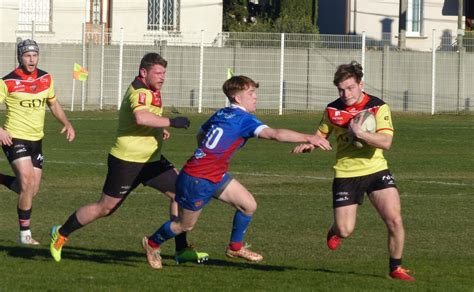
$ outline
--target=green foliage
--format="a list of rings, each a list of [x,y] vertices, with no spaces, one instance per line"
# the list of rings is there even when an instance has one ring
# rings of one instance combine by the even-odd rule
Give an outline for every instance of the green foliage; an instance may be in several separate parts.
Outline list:
[[[112,216],[101,219],[72,234],[63,250],[63,260],[56,264],[49,255],[49,228],[54,224],[61,224],[80,206],[95,201],[99,198],[107,169],[106,159],[114,138],[118,115],[113,112],[68,113],[77,131],[77,140],[67,144],[64,135],[59,134],[61,127],[48,113],[44,143],[45,165],[40,193],[34,200],[32,222],[33,235],[41,242],[41,246],[30,248],[18,246],[15,242],[18,232],[16,208],[17,195],[0,185],[0,270],[2,291],[268,291],[472,291],[474,284],[472,269],[474,254],[472,247],[472,207],[474,203],[472,174],[473,116],[436,116],[394,113],[393,118],[396,129],[393,147],[385,154],[400,187],[406,237],[403,264],[415,271],[416,283],[393,281],[386,278],[388,262],[386,228],[367,198],[358,209],[357,226],[353,235],[343,242],[339,250],[330,252],[325,245],[326,232],[332,221],[331,196],[332,167],[335,157],[335,152],[314,151],[310,154],[294,155],[289,152],[295,145],[253,138],[233,159],[230,171],[256,198],[259,207],[244,239],[265,256],[263,263],[252,264],[226,259],[224,252],[229,236],[234,211],[230,206],[214,200],[205,208],[194,230],[188,234],[188,239],[210,254],[210,261],[203,265],[188,263],[176,266],[173,259],[174,245],[172,240],[163,245],[164,268],[160,271],[149,269],[140,242],[142,236],[151,234],[168,216],[168,199],[152,189],[140,186]],[[171,129],[171,138],[164,144],[164,154],[180,168],[195,148],[195,133],[208,115],[191,115],[191,129]],[[262,121],[275,128],[288,128],[311,133],[322,116],[318,114],[258,116]],[[12,173],[3,155],[0,165],[0,173]]]
[[[295,33],[319,33],[316,24],[316,17],[312,12],[316,13],[317,9],[312,7],[317,5],[317,0],[287,1],[269,1],[269,4],[265,6],[260,6],[260,11],[252,16],[248,8],[250,4],[246,1],[240,0],[231,0],[229,1],[224,1],[224,9],[223,30],[230,32],[262,32]]]

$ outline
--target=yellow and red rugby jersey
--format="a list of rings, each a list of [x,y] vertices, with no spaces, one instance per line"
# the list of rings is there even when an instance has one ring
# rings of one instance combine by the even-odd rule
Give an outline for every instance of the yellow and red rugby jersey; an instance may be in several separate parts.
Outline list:
[[[124,96],[119,113],[119,120],[116,141],[110,152],[113,156],[126,161],[143,163],[146,162],[158,161],[161,157],[161,150],[163,142],[163,128],[155,128],[137,125],[135,119],[133,112],[140,110],[146,110],[160,117],[163,111],[161,96],[160,92],[156,92],[149,89],[138,76],[128,88]]]
[[[348,126],[352,118],[362,111],[367,110],[374,114],[377,123],[376,130],[377,133],[384,133],[393,135],[393,129],[390,110],[387,104],[379,98],[364,93],[363,101],[356,105],[347,107],[339,98],[328,105],[318,128],[319,131],[328,135],[334,132],[337,142],[336,164],[334,165],[335,177],[340,178],[345,178],[369,175],[388,168],[388,164],[383,155],[383,150],[366,144],[365,143],[363,148],[357,148],[352,143],[352,139],[348,131]]]
[[[31,74],[25,74],[19,67],[0,80],[0,102],[5,102],[6,106],[6,118],[3,127],[14,138],[23,139],[31,141],[37,141],[42,139],[44,135],[43,128],[44,130],[45,107],[47,102],[51,103],[56,101],[54,87],[54,83],[51,75],[44,71],[37,69]]]

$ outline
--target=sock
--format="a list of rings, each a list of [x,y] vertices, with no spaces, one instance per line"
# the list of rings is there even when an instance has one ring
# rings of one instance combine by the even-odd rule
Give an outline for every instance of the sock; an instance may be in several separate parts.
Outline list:
[[[11,187],[16,178],[16,177],[3,174],[0,174],[0,184],[4,185],[8,188],[11,189]]]
[[[23,210],[17,207],[17,212],[18,214],[20,231],[29,230],[30,228],[30,219],[32,211],[31,207],[29,210]]]
[[[402,265],[402,261],[401,257],[400,259],[395,259],[390,257],[389,262],[389,264],[390,272],[394,271],[397,267]]]
[[[77,220],[76,212],[74,212],[60,228],[58,231],[61,235],[67,238],[73,232],[83,227],[83,225],[79,223],[78,218]]]
[[[232,242],[230,243],[229,244],[229,249],[231,249],[233,251],[239,251],[242,247],[243,246],[242,242]]]
[[[231,231],[230,244],[229,246],[232,250],[232,246],[237,247],[239,243],[241,248],[242,244],[242,243],[244,235],[252,218],[252,216],[245,215],[245,214],[238,210],[234,215],[232,233]],[[239,249],[236,250],[240,250],[240,247]]]
[[[160,245],[164,242],[169,239],[178,236],[171,229],[171,225],[172,221],[169,220],[163,224],[150,238],[149,236],[149,241],[151,240],[154,244]]]
[[[175,251],[178,252],[182,250],[183,250],[188,247],[187,238],[186,234],[184,231],[183,233],[176,235],[174,239],[175,239]]]

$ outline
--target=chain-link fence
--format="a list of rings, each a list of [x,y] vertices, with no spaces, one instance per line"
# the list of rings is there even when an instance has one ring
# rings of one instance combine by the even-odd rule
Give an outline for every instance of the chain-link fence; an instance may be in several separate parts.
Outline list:
[[[149,34],[140,41],[130,41],[125,31],[85,33],[82,41],[65,40],[54,44],[40,44],[41,53],[39,67],[51,73],[55,81],[57,95],[66,109],[83,110],[114,109],[118,107],[124,92],[137,73],[141,57],[148,52],[158,52],[168,59],[167,80],[163,90],[164,105],[186,111],[204,112],[227,105],[221,88],[229,70],[252,78],[260,83],[258,94],[258,113],[283,113],[321,110],[338,95],[332,81],[337,65],[355,60],[364,66],[366,91],[385,100],[394,111],[438,113],[447,112],[472,112],[474,93],[468,85],[474,83],[474,54],[470,47],[459,49],[453,37],[434,34],[433,39],[443,38],[441,45],[435,46],[433,41],[432,51],[401,50],[392,44],[396,42],[395,36],[387,35],[380,41],[366,39],[364,35],[319,35],[252,33],[223,33],[211,38],[203,33]],[[15,43],[0,43],[0,71],[5,75],[16,66]],[[73,97],[72,67],[75,62],[88,68],[89,78],[84,82],[76,81]],[[473,44],[466,39],[465,44]]]

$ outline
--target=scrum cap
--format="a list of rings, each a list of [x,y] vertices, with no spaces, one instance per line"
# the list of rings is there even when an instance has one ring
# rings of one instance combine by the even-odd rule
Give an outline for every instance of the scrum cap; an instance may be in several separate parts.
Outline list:
[[[34,40],[26,39],[17,44],[17,58],[20,64],[21,62],[21,58],[24,53],[32,51],[39,53],[39,48],[37,44]]]

